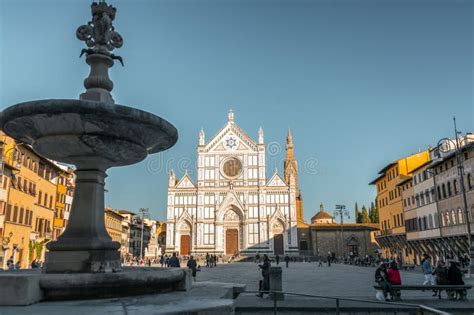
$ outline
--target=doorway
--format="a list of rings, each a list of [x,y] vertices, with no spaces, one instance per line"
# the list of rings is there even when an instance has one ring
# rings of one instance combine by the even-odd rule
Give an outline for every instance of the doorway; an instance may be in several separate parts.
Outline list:
[[[277,255],[283,255],[284,253],[284,241],[283,234],[275,234],[274,237],[274,254]]]
[[[226,255],[234,255],[238,254],[239,249],[238,246],[238,230],[236,229],[227,229],[226,232]]]

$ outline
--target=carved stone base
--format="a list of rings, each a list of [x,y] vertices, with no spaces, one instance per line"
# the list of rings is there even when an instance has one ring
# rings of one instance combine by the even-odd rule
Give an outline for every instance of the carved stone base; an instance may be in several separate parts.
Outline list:
[[[87,250],[83,251],[63,251],[47,252],[46,255],[44,272],[49,273],[91,273],[114,272],[121,270],[120,256],[120,252],[116,250]]]

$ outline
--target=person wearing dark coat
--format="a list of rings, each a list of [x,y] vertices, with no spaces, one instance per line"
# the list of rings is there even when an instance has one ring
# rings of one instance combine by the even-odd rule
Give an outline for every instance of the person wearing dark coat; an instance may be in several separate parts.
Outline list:
[[[383,293],[383,297],[379,297],[382,301],[387,299],[388,292],[391,291],[391,286],[387,279],[388,273],[387,275],[387,270],[386,266],[384,262],[382,262],[375,272],[375,282],[381,286],[382,288]]]
[[[192,272],[192,275],[194,282],[196,279],[197,266],[196,259],[195,261],[192,255],[191,255],[188,261],[187,266]]]
[[[450,266],[448,269],[448,279],[449,285],[464,285],[464,282],[462,278],[462,272],[458,267],[456,262],[455,261],[451,261]],[[449,295],[450,299],[454,299],[458,298],[462,299],[463,295],[465,294],[464,290],[457,290],[456,293],[457,297],[454,297],[453,292],[448,292],[448,297]]]
[[[169,267],[175,267],[179,268],[180,267],[180,263],[178,257],[177,259],[176,253],[173,253],[172,257],[169,260]]]
[[[259,267],[262,271],[262,276],[263,280],[261,281],[260,292],[256,295],[262,298],[264,294],[262,291],[266,291],[270,290],[270,269],[271,263],[270,265],[270,260],[266,254],[264,254],[263,257],[263,264],[259,265]]]
[[[275,256],[275,258],[276,264],[279,265],[280,258],[278,254]]]
[[[290,259],[291,258],[287,255],[285,255],[284,259],[286,264],[286,268],[288,268]]]
[[[439,260],[437,266],[433,272],[436,278],[436,284],[439,285],[447,285],[449,284],[448,277],[448,269],[446,266],[445,262],[441,260]],[[441,291],[443,290],[435,290],[435,294],[433,296],[439,295],[438,296],[440,300],[441,298]]]

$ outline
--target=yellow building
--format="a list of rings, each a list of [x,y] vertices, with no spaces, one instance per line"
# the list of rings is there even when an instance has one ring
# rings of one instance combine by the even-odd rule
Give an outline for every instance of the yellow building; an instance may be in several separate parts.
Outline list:
[[[56,203],[55,207],[54,228],[53,239],[57,239],[59,235],[63,232],[66,224],[65,216],[66,212],[71,210],[66,207],[71,205],[67,202],[67,196],[69,196],[73,187],[71,187],[71,180],[73,175],[72,170],[66,167],[59,166],[61,170],[59,171],[57,179]]]
[[[395,256],[404,259],[407,255],[406,251],[407,245],[402,198],[402,189],[399,183],[404,182],[413,170],[430,160],[429,151],[424,151],[419,153],[402,158],[387,165],[379,171],[379,176],[370,183],[370,185],[376,185],[380,230],[376,235],[376,239],[381,246],[385,257]]]
[[[106,229],[109,235],[111,236],[112,240],[117,242],[122,243],[122,226],[123,216],[118,213],[110,208],[105,208],[105,215],[104,217]]]
[[[3,158],[2,169],[11,169],[10,178],[5,180],[9,186],[3,226],[4,264],[1,266],[6,267],[6,261],[11,258],[15,263],[19,263],[22,268],[28,268],[33,259],[44,260],[45,244],[52,239],[52,232],[57,188],[56,181],[60,169],[52,162],[34,152],[30,146],[24,145],[1,133]]]

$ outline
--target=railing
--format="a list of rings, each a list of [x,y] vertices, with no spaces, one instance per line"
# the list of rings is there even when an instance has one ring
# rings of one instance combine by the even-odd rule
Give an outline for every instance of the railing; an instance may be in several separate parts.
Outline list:
[[[441,315],[451,315],[451,313],[446,312],[423,305],[409,303],[391,302],[375,301],[358,299],[350,298],[336,297],[304,294],[282,291],[250,291],[246,290],[246,291],[240,293],[240,295],[244,294],[248,294],[263,293],[272,295],[279,294],[295,296],[313,298],[325,299],[334,300],[335,304],[335,309],[336,315],[340,315],[341,310],[340,301],[349,301],[353,302],[366,303],[388,305],[392,306],[394,313],[398,313],[402,310],[394,307],[402,307],[407,308],[411,310],[415,310],[417,315],[426,315],[430,314]],[[278,299],[273,296],[273,310],[275,315],[277,314],[278,308]]]

